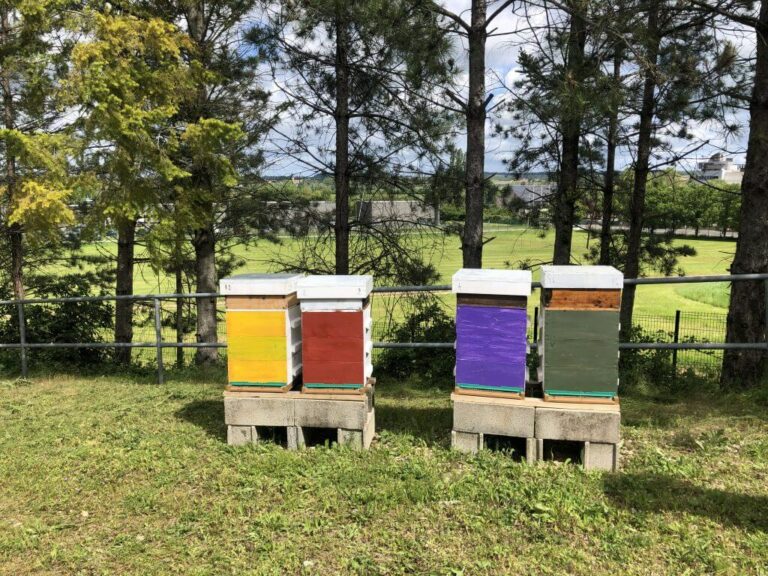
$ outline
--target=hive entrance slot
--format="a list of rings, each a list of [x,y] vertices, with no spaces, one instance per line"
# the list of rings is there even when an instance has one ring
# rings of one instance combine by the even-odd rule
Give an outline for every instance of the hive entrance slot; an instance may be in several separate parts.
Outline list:
[[[569,461],[575,464],[582,464],[584,443],[583,442],[562,440],[543,440],[543,454],[542,459],[548,461],[555,461],[562,462]]]
[[[527,443],[525,438],[519,437],[513,437],[497,435],[491,435],[485,434],[484,437],[485,448],[506,453],[515,461],[525,461],[527,457]]]

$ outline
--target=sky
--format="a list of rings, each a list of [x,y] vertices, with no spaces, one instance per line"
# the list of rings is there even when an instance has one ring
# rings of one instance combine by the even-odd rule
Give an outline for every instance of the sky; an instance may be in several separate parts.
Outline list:
[[[517,13],[514,4],[494,20],[493,27],[497,33],[503,34],[489,38],[486,47],[486,91],[494,96],[490,106],[496,106],[509,97],[508,88],[521,78],[518,62],[521,46],[525,47],[528,22]],[[692,171],[698,162],[719,151],[725,151],[728,156],[733,156],[737,164],[743,163],[747,134],[747,112],[742,112],[734,117],[734,121],[743,126],[740,134],[725,139],[712,125],[695,124],[690,127],[698,142],[707,140],[711,143],[698,148],[677,165],[679,169]],[[513,141],[494,137],[492,133],[496,124],[510,125],[509,113],[501,113],[496,109],[486,123],[486,148],[485,163],[487,172],[507,173],[504,163],[517,144]],[[311,174],[312,170],[298,162],[287,160],[280,154],[274,140],[280,137],[274,133],[270,164],[265,172],[269,175]],[[754,40],[752,35],[730,30],[721,32],[722,36],[734,42],[742,55],[751,55],[754,51]],[[470,0],[444,0],[444,7],[469,20]],[[280,86],[287,81],[286,72],[281,72],[272,82],[270,87],[275,103],[285,98],[280,92]],[[296,134],[295,115],[284,117],[277,127],[278,132],[285,134]],[[621,168],[632,163],[631,150],[618,150],[617,166]],[[462,69],[466,70],[466,46],[456,45],[457,61]],[[678,152],[691,148],[691,142],[681,141],[672,141],[672,148]],[[462,131],[455,139],[455,145],[465,150],[465,137]],[[462,84],[466,84],[467,73],[462,73],[458,79]],[[491,3],[488,13],[492,13],[500,1]],[[542,21],[541,16],[533,14],[533,22]]]

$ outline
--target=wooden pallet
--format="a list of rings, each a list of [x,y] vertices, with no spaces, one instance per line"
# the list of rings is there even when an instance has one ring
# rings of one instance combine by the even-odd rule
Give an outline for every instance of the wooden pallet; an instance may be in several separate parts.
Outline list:
[[[306,394],[318,394],[348,396],[363,396],[372,392],[375,386],[376,380],[374,377],[370,377],[365,385],[359,388],[309,388],[302,386],[301,393]]]
[[[511,392],[497,391],[474,389],[464,389],[459,387],[455,387],[454,392],[459,395],[464,396],[476,396],[492,398],[521,399],[525,397],[524,393],[518,392]]]
[[[587,405],[592,404],[617,405],[619,404],[619,397],[615,396],[612,398],[584,396],[560,396],[544,393],[544,402],[554,402],[576,404],[583,404]]]

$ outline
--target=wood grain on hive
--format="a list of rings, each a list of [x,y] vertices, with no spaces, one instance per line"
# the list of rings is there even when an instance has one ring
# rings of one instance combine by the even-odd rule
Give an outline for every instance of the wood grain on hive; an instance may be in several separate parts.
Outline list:
[[[301,372],[301,320],[296,291],[301,275],[287,274],[247,274],[221,279],[221,293],[225,295],[226,309],[228,381],[230,388],[288,391]]]
[[[461,269],[453,277],[453,290],[457,295],[456,332],[456,387],[461,391],[477,393],[493,393],[524,394],[527,377],[526,355],[527,351],[527,300],[531,290],[531,272],[525,271]]]
[[[372,375],[372,352],[370,295],[373,281],[372,276],[309,276],[299,282],[298,293],[301,308],[303,348],[302,352],[304,391],[346,389],[354,391],[365,386]]]
[[[623,276],[616,268],[604,266],[542,266],[541,271],[542,295],[542,308],[539,350],[542,384],[545,397],[566,398],[616,398],[618,390],[618,352],[619,314]]]

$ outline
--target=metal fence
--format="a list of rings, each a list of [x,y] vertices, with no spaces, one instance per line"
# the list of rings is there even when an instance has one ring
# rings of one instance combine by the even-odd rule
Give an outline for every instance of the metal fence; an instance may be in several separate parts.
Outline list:
[[[156,363],[159,383],[163,382],[167,359],[164,353],[172,349],[177,363],[185,363],[184,353],[201,348],[226,348],[223,297],[217,293],[200,294],[158,294],[123,296],[91,296],[60,298],[35,298],[0,301],[0,318],[13,319],[18,333],[18,341],[0,343],[0,350],[19,350],[22,378],[28,377],[29,351],[63,349],[90,350],[94,351],[127,348],[138,351],[139,358]],[[671,350],[673,370],[684,369],[710,373],[719,370],[723,349],[768,349],[768,342],[746,343],[725,343],[725,314],[677,311],[669,315],[634,314],[634,323],[641,326],[643,341],[623,342],[619,344],[620,350]],[[76,306],[88,303],[109,303],[119,300],[134,300],[134,329],[132,342],[116,342],[103,339],[87,342],[59,341],[58,335],[52,335],[45,341],[31,341],[28,337],[27,318],[35,307]],[[391,341],[392,329],[411,312],[414,299],[429,292],[449,316],[453,317],[454,299],[450,297],[450,285],[376,287],[373,334],[375,350],[399,348],[453,348],[454,342]],[[189,319],[192,315],[195,299],[214,298],[218,300],[219,341],[215,343],[197,342]],[[644,285],[752,281],[764,282],[766,305],[766,326],[768,326],[768,274],[744,274],[737,275],[625,279],[624,285]],[[536,348],[536,328],[538,321],[538,308],[533,308],[529,331],[530,348]],[[113,331],[104,327],[98,337],[112,337]],[[534,283],[534,289],[540,288],[540,283]],[[185,317],[183,309],[186,305],[188,309]],[[183,313],[178,315],[180,305]]]

